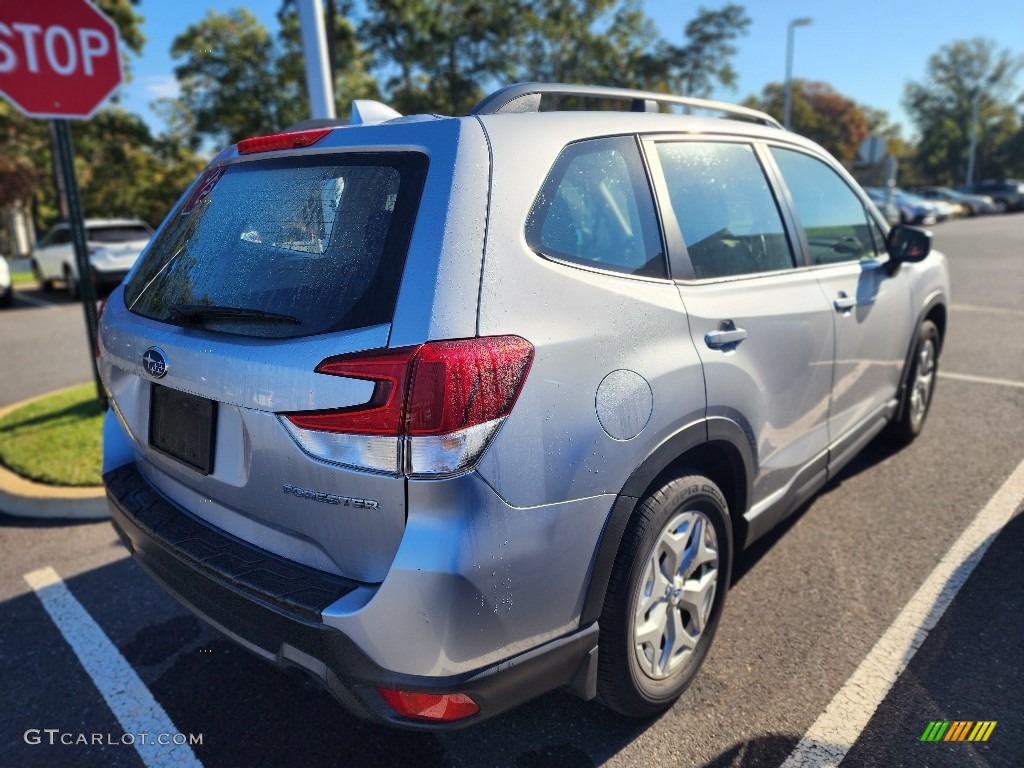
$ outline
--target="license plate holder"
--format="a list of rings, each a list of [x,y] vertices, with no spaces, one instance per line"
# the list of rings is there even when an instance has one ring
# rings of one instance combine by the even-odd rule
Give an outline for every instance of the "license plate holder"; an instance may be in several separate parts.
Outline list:
[[[155,384],[151,386],[149,429],[149,444],[156,451],[204,475],[209,475],[213,470],[214,447],[217,403],[211,400]]]

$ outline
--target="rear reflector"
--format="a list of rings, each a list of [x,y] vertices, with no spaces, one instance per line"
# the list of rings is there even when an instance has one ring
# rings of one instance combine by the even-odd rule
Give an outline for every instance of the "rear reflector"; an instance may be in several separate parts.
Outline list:
[[[377,690],[393,710],[401,716],[414,719],[438,722],[452,722],[472,716],[479,712],[479,707],[469,696],[460,693],[440,694],[409,692],[380,688]]]
[[[331,410],[283,414],[286,427],[303,449],[316,457],[346,465],[414,476],[432,476],[462,472],[473,466],[516,402],[532,362],[534,350],[530,343],[516,335],[432,342],[416,347],[338,356],[324,360],[316,368],[316,372],[371,381],[375,384],[370,400],[361,405]],[[395,439],[394,450],[386,449],[380,438]]]
[[[284,133],[245,139],[238,142],[238,153],[242,155],[279,150],[301,148],[310,146],[323,138],[331,132],[330,128]]]

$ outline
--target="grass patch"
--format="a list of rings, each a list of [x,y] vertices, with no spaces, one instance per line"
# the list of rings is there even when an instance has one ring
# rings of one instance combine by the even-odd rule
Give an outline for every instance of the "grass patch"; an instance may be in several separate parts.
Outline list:
[[[0,420],[0,462],[14,472],[30,480],[61,486],[89,486],[101,484],[102,446],[102,412],[96,396],[95,385],[90,383],[57,393],[10,412]]]
[[[11,278],[13,286],[21,286],[34,284],[36,281],[35,275],[29,271],[20,271],[18,272],[11,272]]]

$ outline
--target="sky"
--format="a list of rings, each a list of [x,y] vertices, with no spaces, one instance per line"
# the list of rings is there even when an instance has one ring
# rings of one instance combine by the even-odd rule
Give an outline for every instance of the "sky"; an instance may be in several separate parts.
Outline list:
[[[1024,55],[1024,0],[745,0],[734,0],[744,6],[752,21],[747,34],[736,41],[737,53],[732,62],[739,78],[735,90],[719,89],[711,97],[736,103],[771,82],[785,80],[786,27],[791,19],[811,17],[813,24],[795,29],[793,77],[827,82],[837,91],[859,103],[888,112],[892,122],[900,123],[907,138],[915,132],[900,104],[906,82],[924,80],[928,57],[950,42],[981,36],[995,41],[996,48]],[[133,82],[122,89],[122,105],[130,111],[142,114],[155,132],[162,126],[148,105],[155,98],[177,93],[170,50],[173,39],[212,9],[221,12],[244,5],[271,30],[277,30],[276,14],[282,0],[143,0],[136,10],[146,18],[143,28],[147,41],[142,57],[132,57]],[[720,8],[729,0],[644,0],[645,10],[669,42],[682,43],[684,25],[695,16],[699,7]],[[1024,76],[1017,76],[1019,89],[1024,89]]]

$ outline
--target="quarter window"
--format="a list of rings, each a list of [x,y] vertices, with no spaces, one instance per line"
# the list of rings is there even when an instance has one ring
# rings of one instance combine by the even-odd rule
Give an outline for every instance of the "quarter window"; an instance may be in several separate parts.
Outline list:
[[[672,208],[681,230],[695,277],[699,279],[724,277],[788,269],[794,266],[792,250],[784,229],[778,207],[763,170],[751,146],[746,144],[697,142],[666,143],[657,144],[657,152],[664,174]]]
[[[811,263],[821,265],[854,260],[877,258],[884,248],[884,238],[862,202],[844,180],[831,168],[819,160],[803,153],[772,146],[771,152],[789,189],[798,216],[808,241]]]
[[[544,256],[627,274],[664,278],[667,273],[651,193],[635,141],[630,137],[616,137],[577,143],[566,148],[555,164],[527,220],[526,236],[531,249]]]

